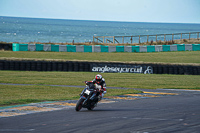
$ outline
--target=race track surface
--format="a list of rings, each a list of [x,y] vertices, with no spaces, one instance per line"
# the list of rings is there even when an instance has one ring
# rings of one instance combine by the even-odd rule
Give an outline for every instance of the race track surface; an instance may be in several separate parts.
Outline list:
[[[76,112],[74,108],[74,104],[72,104],[67,107],[60,109],[56,110],[42,111],[35,113],[30,113],[23,115],[16,115],[0,117],[0,132],[5,133],[13,133],[17,132],[22,133],[86,133],[170,133],[174,132],[179,133],[200,133],[200,91],[180,90],[168,90],[156,89],[158,90],[144,90],[148,94],[149,91],[152,95],[152,91],[157,92],[158,96],[132,99],[125,99],[121,98],[115,99],[105,99],[106,103],[100,103],[93,111],[89,111],[86,109]],[[175,95],[165,95],[166,92],[171,94],[175,93]],[[10,109],[5,109],[0,111],[2,113]],[[160,92],[164,92],[163,95],[159,95]]]

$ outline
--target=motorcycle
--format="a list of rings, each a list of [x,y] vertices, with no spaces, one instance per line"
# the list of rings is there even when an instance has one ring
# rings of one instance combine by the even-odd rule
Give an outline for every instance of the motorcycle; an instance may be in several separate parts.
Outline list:
[[[95,85],[94,84],[89,82],[84,82],[86,83],[86,87],[82,92],[80,95],[80,98],[77,103],[75,109],[76,111],[80,111],[83,108],[87,108],[89,110],[93,110],[96,105],[97,105],[98,101],[98,95],[101,93],[99,89],[95,87]]]

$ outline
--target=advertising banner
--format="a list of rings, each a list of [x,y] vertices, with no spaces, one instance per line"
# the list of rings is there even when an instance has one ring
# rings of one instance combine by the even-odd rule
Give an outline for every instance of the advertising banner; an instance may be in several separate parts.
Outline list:
[[[140,73],[149,74],[153,74],[153,67],[146,65],[124,65],[116,64],[118,65],[110,64],[92,64],[91,71],[94,72],[109,73]]]

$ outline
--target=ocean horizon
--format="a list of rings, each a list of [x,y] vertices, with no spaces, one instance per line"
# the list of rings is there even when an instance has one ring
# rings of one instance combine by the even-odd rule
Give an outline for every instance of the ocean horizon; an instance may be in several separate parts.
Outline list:
[[[166,34],[170,34],[196,32],[200,32],[200,24],[196,23],[170,23],[148,22],[133,22],[111,21],[82,20],[60,19],[38,18],[14,17],[0,16],[0,41],[5,42],[25,42],[58,43],[70,43],[74,41],[75,43],[82,42],[93,42],[93,36],[128,36],[147,35]],[[147,39],[141,37],[141,42],[143,42]],[[175,36],[174,39],[180,39],[180,36]],[[196,38],[196,35],[191,35],[191,38]],[[170,41],[171,37],[165,39]],[[188,38],[185,36],[183,35],[183,38]],[[126,43],[130,40],[125,40]],[[162,40],[159,37],[158,40]]]

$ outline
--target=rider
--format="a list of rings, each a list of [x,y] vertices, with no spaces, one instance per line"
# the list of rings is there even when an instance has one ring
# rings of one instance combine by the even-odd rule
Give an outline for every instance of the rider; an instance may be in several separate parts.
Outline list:
[[[100,94],[98,96],[98,101],[100,101],[103,97],[105,93],[106,95],[106,86],[105,79],[101,77],[103,76],[99,74],[98,74],[94,77],[96,78],[91,81],[85,81],[86,84],[90,83],[89,82],[94,84],[97,90],[98,88],[100,90]]]

